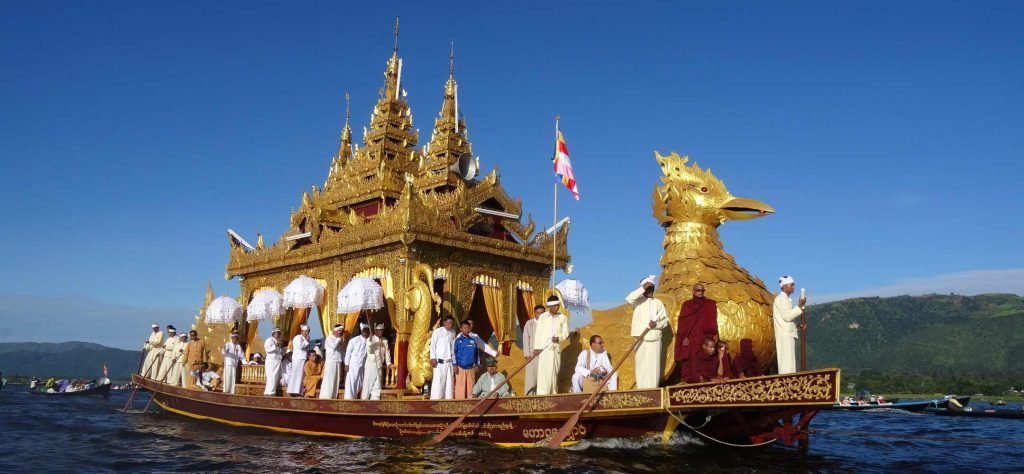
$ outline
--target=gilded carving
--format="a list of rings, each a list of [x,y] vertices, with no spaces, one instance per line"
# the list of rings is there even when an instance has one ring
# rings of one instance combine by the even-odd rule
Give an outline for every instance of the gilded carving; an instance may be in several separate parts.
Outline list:
[[[506,399],[498,403],[498,407],[504,410],[511,412],[525,413],[532,412],[542,412],[550,410],[557,405],[551,401],[543,398],[517,398],[515,399]]]
[[[445,402],[440,402],[433,404],[430,408],[435,412],[444,414],[461,415],[469,411],[476,404],[468,402],[453,402],[447,401]]]
[[[383,402],[377,403],[377,410],[383,412],[393,414],[405,414],[412,411],[412,407],[409,403],[396,401],[394,402]]]
[[[706,404],[822,402],[831,402],[836,400],[836,391],[834,372],[801,374],[783,378],[755,379],[725,383],[704,385],[671,389],[669,395],[673,405]]]
[[[648,406],[655,400],[650,397],[634,393],[621,393],[609,392],[600,396],[597,405],[600,408],[609,409],[638,408]]]

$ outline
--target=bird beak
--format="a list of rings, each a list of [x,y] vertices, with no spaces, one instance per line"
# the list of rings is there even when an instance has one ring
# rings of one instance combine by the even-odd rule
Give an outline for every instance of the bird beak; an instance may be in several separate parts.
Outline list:
[[[762,202],[751,199],[743,198],[732,198],[719,207],[728,220],[741,220],[752,219],[776,212],[772,207]]]

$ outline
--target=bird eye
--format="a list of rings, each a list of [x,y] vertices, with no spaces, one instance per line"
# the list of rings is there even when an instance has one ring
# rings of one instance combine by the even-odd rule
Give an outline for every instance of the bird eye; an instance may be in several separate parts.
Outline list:
[[[708,188],[706,187],[701,187],[700,190],[702,193],[706,193],[708,192]]]

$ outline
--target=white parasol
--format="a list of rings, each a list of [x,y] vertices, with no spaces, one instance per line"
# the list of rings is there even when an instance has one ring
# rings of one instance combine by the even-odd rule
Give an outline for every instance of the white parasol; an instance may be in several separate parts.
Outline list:
[[[281,294],[275,290],[267,288],[256,292],[246,309],[247,317],[247,321],[265,320],[278,316],[283,313],[283,298]]]
[[[283,308],[311,308],[315,306],[319,306],[323,300],[324,287],[319,282],[314,279],[304,275],[301,275],[285,287],[283,295]]]
[[[223,324],[236,322],[241,320],[242,314],[242,306],[234,299],[226,296],[222,296],[213,300],[207,308],[205,314],[206,315],[205,322],[213,324]]]
[[[567,279],[560,282],[556,285],[556,289],[561,293],[563,302],[574,309],[584,309],[589,308],[589,293],[579,280],[573,279]]]
[[[337,313],[351,313],[365,310],[370,311],[378,310],[384,308],[383,288],[374,280],[367,277],[353,277],[338,294],[338,302]]]

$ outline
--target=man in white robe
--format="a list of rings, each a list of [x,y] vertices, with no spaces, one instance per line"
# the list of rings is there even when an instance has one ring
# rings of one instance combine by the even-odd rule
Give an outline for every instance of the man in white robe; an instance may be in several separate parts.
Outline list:
[[[377,334],[371,336],[367,341],[367,356],[364,364],[363,379],[363,383],[361,393],[361,399],[379,400],[382,387],[382,370],[385,364],[390,365],[390,354],[388,354],[388,342],[383,336],[384,325],[378,324],[375,328]]]
[[[186,379],[188,372],[184,356],[185,349],[188,343],[188,334],[182,334],[176,338],[177,342],[176,349],[173,355],[172,361],[172,366],[169,372],[166,380],[168,384],[181,387],[186,387]]]
[[[589,341],[591,348],[583,351],[579,354],[572,381],[572,392],[577,393],[582,392],[584,379],[590,377],[599,383],[611,373],[613,369],[609,354],[605,349],[603,338],[598,335],[592,335]],[[611,391],[617,390],[617,384],[618,372],[613,374],[603,389]]]
[[[290,395],[297,397],[302,397],[304,392],[304,366],[307,357],[309,346],[309,327],[301,324],[300,333],[295,336],[292,341],[292,359],[289,376],[287,391]]]
[[[456,337],[456,332],[454,328],[454,317],[446,316],[441,327],[436,328],[431,335],[429,350],[430,362],[433,370],[431,384],[430,399],[454,399],[453,344]]]
[[[337,397],[338,392],[341,380],[341,368],[344,357],[345,346],[344,341],[344,325],[334,325],[332,334],[326,338],[324,343],[325,357],[325,361],[319,398],[324,399],[333,399]]]
[[[783,276],[779,280],[781,292],[775,297],[773,304],[773,323],[775,335],[778,374],[788,374],[796,372],[796,361],[795,344],[798,337],[798,328],[795,320],[803,313],[806,302],[806,297],[800,297],[798,307],[793,307],[790,297],[795,288],[795,280],[789,276]]]
[[[230,339],[221,350],[224,362],[223,369],[223,393],[235,394],[235,387],[239,368],[244,358],[244,353],[239,343],[239,333],[234,332],[230,335]]]
[[[159,368],[158,362],[163,353],[163,346],[164,334],[160,329],[159,325],[155,323],[151,326],[153,330],[144,344],[144,348],[147,352],[144,361],[140,375],[147,378],[154,378]]]
[[[176,335],[176,328],[172,325],[167,325],[167,340],[164,345],[163,352],[160,358],[159,370],[157,370],[155,379],[162,382],[165,382],[171,369],[175,362],[176,351],[178,346],[178,338]]]
[[[346,372],[346,378],[344,394],[344,399],[349,400],[360,399],[361,390],[363,387],[363,381],[364,371],[367,359],[368,342],[370,335],[370,329],[368,325],[364,323],[360,323],[360,335],[351,339],[348,343],[346,350],[344,363]]]
[[[284,349],[279,340],[281,336],[281,330],[275,327],[271,333],[271,337],[267,338],[264,343],[264,348],[266,353],[265,372],[265,396],[276,396],[281,377],[282,364]]]
[[[538,361],[536,395],[542,395],[557,394],[558,376],[561,363],[561,351],[560,342],[568,337],[568,325],[566,315],[560,312],[560,300],[554,296],[550,296],[546,301],[548,310],[537,318],[537,325],[532,348],[533,354],[540,354],[534,359]]]
[[[636,389],[650,389],[658,387],[662,373],[662,330],[668,327],[668,321],[667,312],[662,302],[653,296],[655,291],[655,276],[651,275],[641,280],[641,286],[626,296],[626,301],[633,309],[633,313],[631,325],[631,336],[636,337],[640,336],[646,328],[650,328],[643,340],[634,351]]]
[[[534,344],[537,319],[545,310],[543,305],[536,305],[533,311],[533,315],[523,326],[523,346],[524,357],[528,357]],[[526,367],[525,370],[523,395],[532,395],[536,393],[537,379],[537,367],[538,361],[535,357]]]

